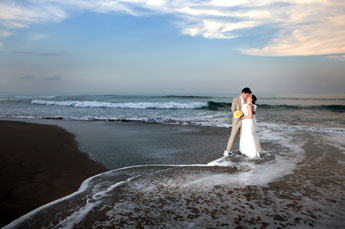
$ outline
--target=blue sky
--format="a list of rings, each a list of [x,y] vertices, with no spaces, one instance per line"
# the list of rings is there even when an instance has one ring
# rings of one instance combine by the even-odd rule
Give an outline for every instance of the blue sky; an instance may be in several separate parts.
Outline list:
[[[288,1],[258,0],[221,1],[217,0],[202,1],[158,0],[31,0],[9,1],[0,1],[0,94],[30,95],[35,94],[52,95],[69,94],[207,94],[236,92],[247,86],[260,93],[343,93],[345,85],[345,3],[341,1],[313,0],[292,0]]]

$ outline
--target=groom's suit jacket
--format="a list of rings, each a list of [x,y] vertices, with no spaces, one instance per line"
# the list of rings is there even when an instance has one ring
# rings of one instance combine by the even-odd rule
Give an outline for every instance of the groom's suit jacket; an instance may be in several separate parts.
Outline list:
[[[231,151],[235,140],[235,138],[239,130],[241,130],[242,121],[238,118],[235,118],[233,115],[232,124],[231,133],[226,150],[229,152]],[[240,97],[235,97],[232,102],[231,110],[233,114],[234,114],[236,110],[241,110],[242,106],[241,99]]]
[[[231,110],[233,114],[234,114],[236,110],[241,110],[242,106],[241,102],[241,98],[238,96],[239,97],[235,97],[232,102]],[[237,118],[236,119],[233,115],[232,123],[233,127],[235,126],[239,126],[240,128],[241,124],[241,119]]]

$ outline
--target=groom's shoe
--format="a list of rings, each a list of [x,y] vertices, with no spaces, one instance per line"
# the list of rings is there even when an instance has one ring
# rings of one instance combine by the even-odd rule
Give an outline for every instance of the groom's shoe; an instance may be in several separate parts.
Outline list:
[[[228,152],[230,151],[225,150],[223,154],[223,156],[230,156],[230,155],[232,151]]]

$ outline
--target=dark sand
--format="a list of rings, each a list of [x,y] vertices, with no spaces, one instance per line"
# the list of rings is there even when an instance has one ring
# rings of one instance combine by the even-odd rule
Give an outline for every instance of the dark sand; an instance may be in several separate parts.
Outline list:
[[[24,214],[38,207],[77,191],[83,181],[89,177],[107,170],[100,164],[91,160],[86,153],[80,152],[73,135],[61,128],[56,126],[7,121],[0,121],[0,182],[1,186],[0,193],[0,227],[9,223]]]

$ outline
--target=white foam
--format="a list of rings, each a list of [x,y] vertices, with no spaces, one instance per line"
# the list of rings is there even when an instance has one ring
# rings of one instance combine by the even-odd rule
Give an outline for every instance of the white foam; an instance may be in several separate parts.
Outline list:
[[[59,203],[63,201],[71,198],[79,194],[85,190],[78,190],[78,191],[71,194],[62,198],[49,203],[42,206],[33,210],[30,212],[18,218],[2,228],[3,229],[8,229],[13,228],[19,225],[26,220],[27,220],[32,217],[39,212],[49,207]]]
[[[229,156],[224,156],[208,163],[207,165],[212,166],[232,166],[233,164],[229,159],[228,161]]]
[[[80,222],[85,218],[87,214],[93,210],[93,208],[101,204],[102,203],[101,199],[107,195],[109,193],[118,187],[131,181],[140,176],[134,176],[122,181],[116,183],[107,188],[106,190],[97,192],[92,196],[92,199],[88,199],[85,206],[81,208],[76,211],[71,215],[67,217],[63,220],[59,222],[60,223],[54,227],[59,227],[68,228],[66,229],[74,228],[74,226]]]
[[[15,118],[22,119],[35,119],[35,117],[34,116],[26,115],[19,115],[15,116]]]
[[[72,198],[77,195],[85,191],[88,187],[91,180],[98,177],[109,174],[110,173],[114,171],[116,171],[129,168],[130,167],[125,167],[127,168],[123,168],[116,170],[110,171],[98,174],[87,179],[83,182],[78,190],[78,191],[75,192],[69,195],[51,202],[44,205],[38,208],[37,208],[26,214],[13,221],[9,224],[3,227],[2,229],[9,229],[15,227],[19,225],[26,220],[30,218],[39,212],[49,207],[59,203],[68,199]]]
[[[138,165],[126,167],[121,168],[113,170],[98,174],[87,179],[82,183],[79,189],[75,192],[69,195],[51,202],[33,210],[30,212],[18,218],[2,228],[3,229],[8,229],[16,227],[36,214],[42,211],[47,208],[74,197],[84,192],[90,186],[90,182],[94,179],[102,176],[106,176],[114,172],[135,168],[150,167],[178,167],[195,166],[199,167],[200,166],[206,166],[202,164],[184,165],[168,165],[154,164],[152,165]],[[79,219],[97,205],[91,204],[88,205],[89,201],[88,201],[86,206],[78,213],[76,211],[75,216]],[[108,188],[108,192],[125,183],[130,181],[137,177],[133,177],[126,179],[126,181],[120,181]],[[102,197],[107,193],[104,191],[99,191],[99,195],[95,194],[94,197],[96,199]],[[78,220],[74,221],[78,223]]]
[[[267,141],[267,142],[279,144],[287,149],[286,151],[277,152],[273,152],[275,159],[273,160],[258,164],[253,161],[247,160],[243,162],[234,163],[228,160],[232,157],[224,156],[216,160],[209,163],[209,165],[221,166],[223,165],[239,167],[240,172],[228,174],[229,173],[219,174],[211,174],[191,182],[186,186],[195,186],[193,185],[211,187],[215,185],[228,185],[241,187],[249,185],[264,186],[277,179],[291,173],[297,167],[297,163],[303,160],[305,153],[302,148],[303,142],[294,140],[293,132],[289,131],[284,132],[280,131],[274,131],[266,129],[260,133],[260,138],[262,142]],[[246,167],[246,171],[242,171],[241,166]]]
[[[219,115],[205,115],[199,114],[196,116],[192,116],[170,117],[150,114],[148,117],[136,116],[135,113],[132,117],[120,116],[98,116],[94,115],[80,116],[68,116],[64,115],[58,116],[44,116],[22,115],[15,115],[11,117],[15,118],[34,119],[34,118],[45,119],[60,119],[69,120],[92,121],[96,121],[135,122],[154,123],[174,125],[199,126],[211,127],[224,128],[231,128],[231,121],[225,114],[221,116]],[[300,131],[306,132],[314,134],[329,135],[341,135],[345,136],[345,128],[333,128],[321,127],[317,128],[315,127],[292,125],[280,123],[257,122],[257,132],[260,139],[260,133],[266,131],[281,131],[285,132]],[[4,116],[4,118],[12,118],[8,116]],[[188,109],[193,109],[191,105]],[[135,109],[135,106],[131,107]],[[146,106],[147,109],[150,106]],[[160,106],[156,106],[157,109]],[[167,105],[166,109],[169,109]],[[174,107],[170,107],[171,110]],[[180,108],[183,109],[182,105]]]
[[[91,210],[102,203],[101,201],[91,202],[88,201],[86,205],[83,207],[74,212],[73,213],[73,214],[67,217],[63,220],[58,223],[60,224],[55,225],[54,228],[58,228],[61,227],[65,229],[70,229],[74,228],[74,226],[82,221]]]
[[[92,200],[93,199],[95,200],[100,199],[107,195],[107,193],[111,192],[111,191],[120,186],[131,181],[132,180],[140,176],[133,176],[135,177],[128,178],[128,179],[124,181],[118,182],[117,183],[110,186],[110,187],[103,191],[98,192],[92,196]]]
[[[172,125],[196,126],[214,127],[223,128],[227,128],[232,127],[228,120],[224,122],[217,120],[200,120],[202,119],[195,120],[187,118],[182,119],[178,119],[166,117],[151,117],[153,118],[147,117],[118,117],[110,116],[112,117],[102,116],[94,116],[90,115],[77,117],[73,116],[42,116],[20,115],[14,115],[16,116],[8,117],[6,116],[2,118],[34,119],[61,119],[65,120],[86,121],[103,121],[108,122],[106,121],[121,122],[133,122],[154,123]]]
[[[90,107],[93,108],[110,108],[133,109],[193,109],[202,108],[207,106],[207,102],[191,102],[187,103],[167,102],[142,102],[120,103],[111,103],[107,102],[89,101],[61,101],[39,100],[32,100],[31,102],[32,104],[41,105],[67,106],[86,108]]]
[[[323,137],[328,141],[326,143],[331,146],[334,147],[338,148],[341,152],[345,154],[345,136],[343,135],[328,135]]]
[[[328,134],[345,135],[345,129],[343,128],[325,128],[327,127],[322,128],[318,128],[306,126],[296,125],[291,125],[279,123],[272,123],[262,122],[258,122],[258,126],[257,124],[259,130],[263,129],[267,129],[279,131],[302,131],[311,133]]]
[[[266,186],[270,183],[286,175],[291,173],[296,167],[297,163],[301,159],[287,159],[282,157],[276,156],[275,160],[262,164],[248,163],[241,165],[245,167],[247,171],[243,171],[232,173],[210,174],[195,180],[185,185],[186,186],[194,186],[213,187],[216,185],[225,185],[233,187],[242,187],[251,185],[260,186]]]
[[[56,98],[58,96],[38,96],[39,98],[48,99]]]

